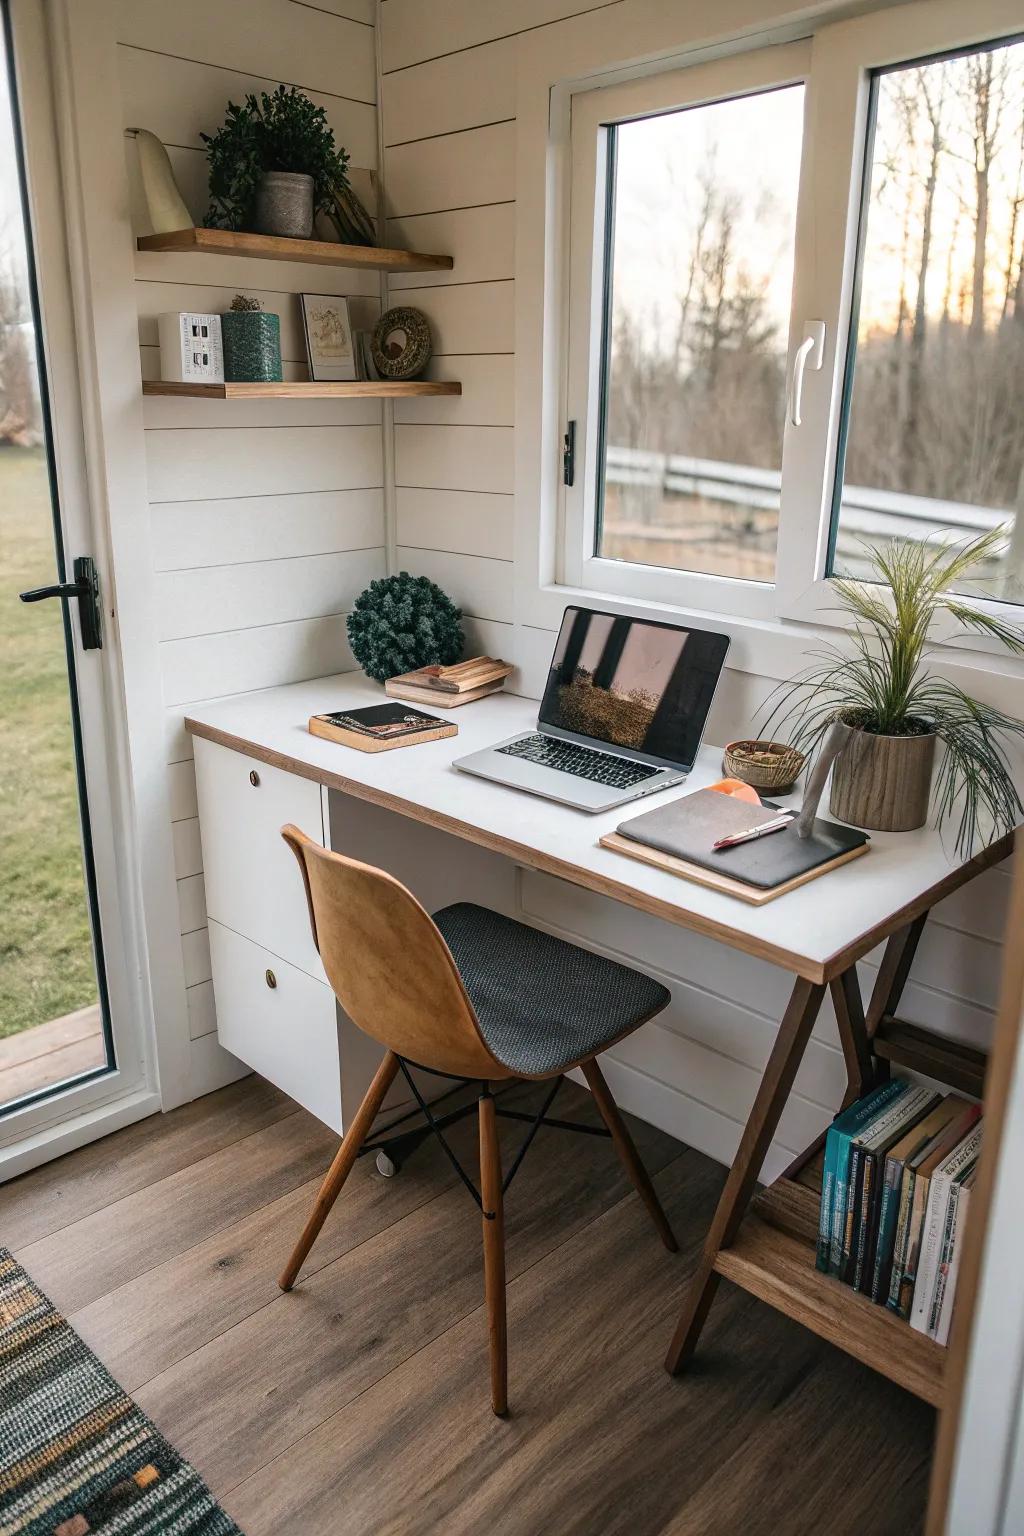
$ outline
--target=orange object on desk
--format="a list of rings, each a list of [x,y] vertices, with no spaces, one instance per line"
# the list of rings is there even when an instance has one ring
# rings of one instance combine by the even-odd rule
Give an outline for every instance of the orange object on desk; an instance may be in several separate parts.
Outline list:
[[[760,797],[753,787],[735,778],[725,778],[709,786],[710,790],[721,793],[758,806],[762,804]]]

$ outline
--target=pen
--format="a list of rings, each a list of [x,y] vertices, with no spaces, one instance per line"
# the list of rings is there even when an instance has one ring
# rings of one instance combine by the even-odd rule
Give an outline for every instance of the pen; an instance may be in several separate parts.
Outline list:
[[[731,835],[719,839],[713,843],[713,852],[749,841],[785,828],[795,817],[795,812],[788,811],[770,821]]]

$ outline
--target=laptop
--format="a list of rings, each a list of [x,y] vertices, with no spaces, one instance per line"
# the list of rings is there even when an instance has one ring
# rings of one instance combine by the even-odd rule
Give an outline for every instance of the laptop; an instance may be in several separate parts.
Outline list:
[[[572,606],[564,613],[535,730],[453,761],[455,768],[587,811],[599,812],[682,783],[694,764],[729,645],[728,635]]]

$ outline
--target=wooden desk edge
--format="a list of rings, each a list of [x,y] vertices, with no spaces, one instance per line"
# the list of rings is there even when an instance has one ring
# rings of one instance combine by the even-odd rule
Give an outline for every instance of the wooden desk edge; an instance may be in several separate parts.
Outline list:
[[[1014,832],[1005,834],[972,856],[970,860],[948,873],[939,881],[889,917],[877,924],[854,942],[833,954],[824,962],[825,980],[831,981],[887,938],[928,911],[940,901],[987,869],[1009,857],[1014,848]]]
[[[826,984],[890,935],[987,867],[1001,861],[1012,849],[1012,833],[998,840],[854,942],[822,962],[757,939],[697,914],[650,896],[627,885],[495,833],[486,832],[449,815],[426,808],[419,803],[370,786],[186,716],[183,724],[191,734],[295,775],[454,834],[529,867],[606,896],[681,927],[698,932],[771,963],[814,984]]]

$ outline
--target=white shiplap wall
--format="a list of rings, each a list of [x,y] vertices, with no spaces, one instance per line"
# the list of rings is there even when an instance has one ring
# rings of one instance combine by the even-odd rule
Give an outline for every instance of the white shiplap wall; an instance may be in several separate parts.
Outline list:
[[[428,313],[437,343],[433,375],[463,379],[462,399],[399,403],[394,412],[398,564],[436,579],[470,614],[471,641],[517,660],[519,691],[536,696],[541,688],[554,636],[517,622],[513,609],[515,225],[516,32],[541,29],[555,58],[563,19],[616,6],[569,0],[381,0],[382,110],[386,195],[391,243],[452,252],[456,261],[451,274],[405,275],[390,284],[391,303],[411,302]],[[519,886],[522,915],[543,926],[648,967],[671,986],[674,1004],[661,1019],[615,1050],[609,1072],[623,1103],[722,1160],[731,1159],[786,998],[786,978],[758,962],[536,873],[524,873]],[[991,1027],[1009,882],[999,869],[941,906],[927,932],[901,1012],[912,1019],[983,1044]],[[818,1133],[840,1098],[845,1076],[831,1011],[827,1004],[767,1164],[770,1174]],[[753,712],[773,683],[731,671],[724,678],[707,734],[716,742],[748,730]],[[878,954],[862,967],[865,988],[874,981]]]
[[[146,459],[162,677],[167,720],[167,768],[192,1056],[192,1092],[201,1093],[234,1073],[233,1060],[217,1047],[195,782],[190,742],[181,722],[188,703],[350,668],[344,616],[360,589],[386,569],[381,412],[379,401],[212,402],[152,398],[145,401]],[[205,153],[199,135],[221,124],[227,102],[282,82],[299,86],[321,105],[356,167],[377,169],[375,0],[174,0],[119,0],[117,46],[124,127],[147,127],[164,141],[189,208],[198,224],[207,206]],[[140,252],[136,258],[135,296],[143,377],[159,377],[156,318],[164,310],[225,310],[238,289],[260,296],[266,309],[280,314],[286,378],[306,376],[297,294],[304,288],[350,296],[355,324],[370,324],[380,310],[378,276],[282,263]],[[126,154],[135,228],[147,229],[139,198],[133,141],[127,138]]]

